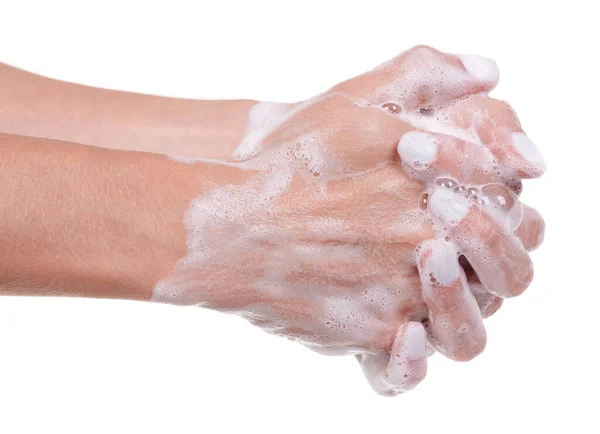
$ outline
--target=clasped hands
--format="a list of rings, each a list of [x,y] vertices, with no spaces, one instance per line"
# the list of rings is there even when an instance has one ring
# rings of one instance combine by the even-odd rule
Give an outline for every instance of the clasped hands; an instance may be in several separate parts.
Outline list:
[[[535,145],[525,136],[515,113],[507,103],[487,96],[499,80],[495,62],[478,56],[455,56],[420,45],[367,73],[343,82],[311,100],[295,104],[258,103],[250,111],[246,137],[228,160],[214,163],[230,168],[238,174],[195,199],[185,217],[189,251],[176,270],[154,288],[153,300],[186,305],[195,304],[241,315],[267,331],[293,339],[326,354],[354,354],[375,391],[383,395],[395,395],[414,388],[426,375],[427,357],[435,350],[454,360],[468,361],[485,349],[486,337],[483,319],[498,310],[503,299],[521,294],[532,281],[533,269],[528,252],[540,246],[545,226],[539,213],[519,201],[523,179],[540,177],[546,166]]]

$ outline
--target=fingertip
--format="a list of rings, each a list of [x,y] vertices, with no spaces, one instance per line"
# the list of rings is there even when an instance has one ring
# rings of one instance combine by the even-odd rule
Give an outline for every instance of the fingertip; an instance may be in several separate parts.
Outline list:
[[[521,224],[515,229],[515,234],[521,241],[524,248],[528,251],[533,251],[540,247],[544,240],[545,236],[545,221],[539,212],[535,209],[527,205],[523,204],[523,216]]]
[[[509,292],[506,298],[515,297],[521,295],[531,284],[533,280],[534,274],[533,263],[529,260],[526,264],[523,264],[515,270],[514,279],[515,285],[514,283],[513,291]]]
[[[461,61],[466,71],[477,80],[488,83],[491,88],[495,87],[499,80],[499,69],[496,62],[493,59],[483,56],[468,54],[458,54],[457,56]]]
[[[430,316],[432,341],[438,350],[451,359],[461,361],[470,360],[483,351],[487,337],[478,305],[470,289],[458,260],[458,254],[454,244],[443,240],[434,240],[424,245],[419,254],[418,266],[421,279],[424,300],[428,307]]]
[[[470,361],[483,352],[487,343],[487,333],[485,327],[481,327],[476,330],[470,330],[470,326],[465,324],[464,328],[462,331],[463,338],[459,337],[456,339],[462,342],[457,346],[460,350],[455,352],[450,356],[453,360],[460,361]]]
[[[511,135],[511,143],[521,158],[522,162],[522,167],[519,167],[520,171],[526,175],[533,178],[537,178],[543,175],[547,168],[547,164],[544,158],[538,148],[531,139],[530,139],[522,132],[513,132]]]
[[[477,307],[477,303],[473,302],[474,306],[468,307],[465,306],[466,311],[463,316],[462,322],[458,323],[451,320],[444,321],[441,318],[436,320],[436,324],[434,324],[435,336],[439,351],[447,357],[456,361],[470,361],[483,352],[486,346],[487,340],[487,334],[481,313]],[[459,316],[459,313],[455,312],[449,315]]]
[[[386,371],[386,380],[392,389],[397,393],[401,393],[412,389],[425,378],[427,370],[427,334],[425,329],[420,322],[409,322],[399,329],[397,333],[391,349],[390,357]]]
[[[502,298],[507,298],[519,295],[529,286],[533,277],[533,265],[529,255],[522,243],[513,232],[508,232],[498,226],[494,219],[487,217],[481,208],[473,207],[459,227],[453,229],[453,236],[461,253],[466,257],[487,291]]]
[[[460,266],[458,262],[458,255],[455,246],[451,243],[444,240],[434,240],[426,244],[419,252],[420,269],[423,275],[432,277],[438,285],[446,286],[451,285],[459,279],[460,275]],[[423,289],[429,293],[428,296],[432,296],[431,291],[432,285],[424,285]]]
[[[405,354],[408,359],[413,361],[425,359],[427,355],[427,334],[425,329],[420,322],[409,322],[405,327],[405,332],[403,348]]]
[[[438,218],[445,226],[452,226],[461,222],[468,214],[470,209],[468,199],[452,190],[445,188],[438,188],[429,196],[428,203],[429,208],[436,218]]]

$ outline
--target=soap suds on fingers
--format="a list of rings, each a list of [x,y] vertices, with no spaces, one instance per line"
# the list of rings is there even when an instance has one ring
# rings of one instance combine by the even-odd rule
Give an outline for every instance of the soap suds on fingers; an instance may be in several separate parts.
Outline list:
[[[448,65],[439,62],[446,57],[427,49],[418,49],[409,59],[419,66],[405,71],[405,77],[375,88],[371,98],[354,98],[342,92],[325,93],[300,104],[258,103],[250,109],[245,138],[227,162],[210,161],[244,173],[239,183],[216,185],[192,201],[184,218],[188,251],[172,273],[155,286],[152,299],[168,303],[203,306],[237,314],[270,332],[296,341],[324,354],[355,354],[374,388],[384,394],[396,394],[411,389],[425,376],[427,356],[433,347],[424,324],[430,319],[432,287],[462,288],[469,309],[478,308],[458,259],[463,252],[456,246],[470,246],[469,254],[490,265],[477,270],[499,271],[497,252],[482,243],[487,234],[464,233],[464,222],[475,214],[490,220],[493,230],[507,236],[519,226],[524,214],[515,187],[519,181],[484,145],[477,130],[482,119],[475,115],[460,127],[453,118],[456,98],[469,98],[459,86],[491,89],[499,79],[496,65],[490,59],[461,55]],[[480,345],[484,330],[471,319],[437,316],[435,325],[467,337],[454,345]],[[359,126],[364,112],[389,129],[402,124],[389,144],[387,160],[368,165],[370,155],[360,155],[360,150],[369,148],[386,130],[376,130],[376,122]],[[514,149],[529,166],[541,170],[543,159],[525,136],[513,135]],[[428,241],[436,242],[418,276],[415,266]],[[184,165],[208,161],[171,157]],[[429,280],[425,289],[421,281],[424,272]],[[468,338],[471,334],[479,336],[471,343]]]

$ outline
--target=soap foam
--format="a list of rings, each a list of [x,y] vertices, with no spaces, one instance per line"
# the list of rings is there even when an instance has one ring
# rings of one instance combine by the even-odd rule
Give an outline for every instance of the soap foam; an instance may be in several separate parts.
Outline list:
[[[427,47],[416,47],[407,52],[400,55],[403,59],[402,65],[398,65],[398,74],[390,81],[376,89],[372,99],[379,104],[395,104],[404,112],[419,105],[424,93],[430,105],[434,106],[445,103],[450,99],[459,97],[466,86],[472,86],[475,81],[487,83],[489,88],[494,87],[498,81],[499,75],[497,66],[493,60],[481,56],[469,55],[460,55],[464,68],[449,62],[445,59],[444,55]],[[375,71],[387,68],[397,60],[393,59],[375,68]]]
[[[335,161],[326,151],[324,131],[315,131],[299,135],[292,141],[265,146],[263,138],[275,132],[290,116],[289,112],[275,124],[256,121],[252,126],[248,137],[236,152],[241,161],[222,163],[252,174],[246,182],[214,188],[192,201],[185,217],[188,252],[171,275],[154,287],[153,300],[178,304],[193,304],[236,313],[272,333],[299,341],[320,352],[349,354],[363,352],[375,343],[384,347],[391,336],[382,336],[382,332],[398,321],[397,312],[404,306],[421,303],[414,276],[399,276],[396,267],[385,272],[384,260],[370,266],[373,271],[360,273],[367,261],[372,261],[372,246],[356,242],[364,237],[359,228],[348,227],[348,219],[337,218],[330,213],[327,217],[313,218],[309,211],[303,213],[301,207],[320,210],[317,204],[331,182],[345,180]],[[312,196],[314,203],[297,203],[296,192],[299,185],[315,186]],[[403,218],[407,221],[421,216],[406,212]],[[377,282],[385,276],[384,285]]]
[[[424,167],[429,164],[433,163],[436,159],[437,155],[437,141],[432,135],[424,132],[414,131],[403,135],[398,145],[398,152],[403,162],[410,165],[417,170]]]
[[[260,128],[268,128],[276,125],[291,109],[291,104],[264,101],[263,102],[259,102],[252,106],[248,114],[248,118],[246,130],[246,135]]]
[[[395,336],[389,331],[407,322],[426,320],[428,313],[422,298],[419,277],[414,274],[415,254],[403,263],[385,250],[379,250],[363,227],[349,226],[344,218],[336,215],[337,208],[324,200],[329,182],[346,180],[327,151],[325,131],[314,131],[298,136],[293,140],[273,143],[270,138],[300,111],[319,101],[318,97],[292,107],[275,103],[258,103],[250,110],[246,137],[232,155],[233,163],[223,163],[252,174],[244,184],[218,187],[193,200],[185,217],[188,252],[171,275],[156,285],[153,300],[173,303],[202,305],[228,312],[235,312],[272,333],[296,340],[322,352],[377,354],[390,346]],[[425,82],[429,83],[441,73],[457,83],[476,78],[494,80],[493,68],[480,59],[461,57],[466,70],[456,68],[408,71],[405,78],[377,89],[375,99],[381,100],[388,114],[403,120],[415,128],[446,135],[481,144],[474,125],[460,129],[449,120],[452,104],[440,106],[433,97],[432,106],[415,110],[406,109]],[[482,186],[462,185],[460,181],[443,177],[427,181],[421,206],[398,213],[394,234],[407,243],[431,223],[438,239],[449,237],[450,229],[459,225],[472,207],[494,206],[495,218],[504,219],[496,204],[483,202]],[[436,161],[438,145],[430,133],[410,132],[400,139],[398,151],[402,160],[418,170]],[[456,249],[450,242],[443,248],[434,249],[429,262],[431,276],[441,285],[452,284],[460,274]],[[406,329],[405,353],[412,360],[423,358],[425,329]],[[477,237],[469,239],[473,252],[492,261],[491,252]],[[516,149],[535,163],[538,157],[528,144],[517,138]],[[373,105],[371,101],[359,101],[358,105]],[[301,189],[313,188],[311,196]],[[201,160],[178,160],[185,164]]]
[[[532,166],[533,172],[537,177],[546,171],[546,162],[535,144],[524,134],[519,132],[512,133],[512,142],[516,149],[527,163]],[[530,172],[526,168],[525,171]]]
[[[456,56],[459,57],[468,73],[481,80],[490,82],[497,83],[499,79],[499,70],[495,61],[489,58],[483,56],[467,54],[460,54]]]
[[[449,189],[441,187],[435,190],[429,197],[429,207],[436,217],[440,219],[444,225],[457,225],[466,216],[469,210],[469,204],[467,198]]]
[[[426,355],[426,345],[427,337],[425,329],[422,327],[418,327],[412,326],[408,323],[406,331],[406,338],[403,349],[406,356],[411,360],[416,360],[423,359]]]
[[[438,243],[432,248],[431,255],[428,259],[426,270],[428,270],[434,278],[437,283],[444,286],[447,286],[457,281],[460,275],[460,270],[458,262],[458,255],[456,249],[453,244],[447,242],[443,243]]]

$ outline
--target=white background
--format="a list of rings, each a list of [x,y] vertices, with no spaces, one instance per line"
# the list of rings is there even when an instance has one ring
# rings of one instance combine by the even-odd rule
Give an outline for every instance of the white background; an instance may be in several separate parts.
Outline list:
[[[89,2],[2,0],[0,6],[0,61],[49,76],[96,86],[190,98],[247,98],[288,101],[304,99],[348,77],[363,72],[414,45],[424,43],[451,52],[485,54],[498,60],[501,72],[500,86],[492,95],[509,101],[518,112],[524,128],[544,153],[550,168],[543,179],[526,183],[524,200],[539,209],[547,220],[547,241],[534,255],[537,275],[531,288],[520,298],[509,301],[488,323],[488,349],[474,361],[461,364],[433,356],[426,381],[413,392],[393,399],[377,397],[369,388],[353,358],[325,358],[293,343],[265,334],[237,318],[208,311],[132,302],[70,299],[0,298],[0,433],[238,433],[447,432],[454,433],[559,432],[598,433],[598,375],[599,240],[597,228],[599,134],[598,125],[598,26],[589,1],[552,2],[379,1],[349,2],[276,2],[247,1],[143,2],[113,1]]]

